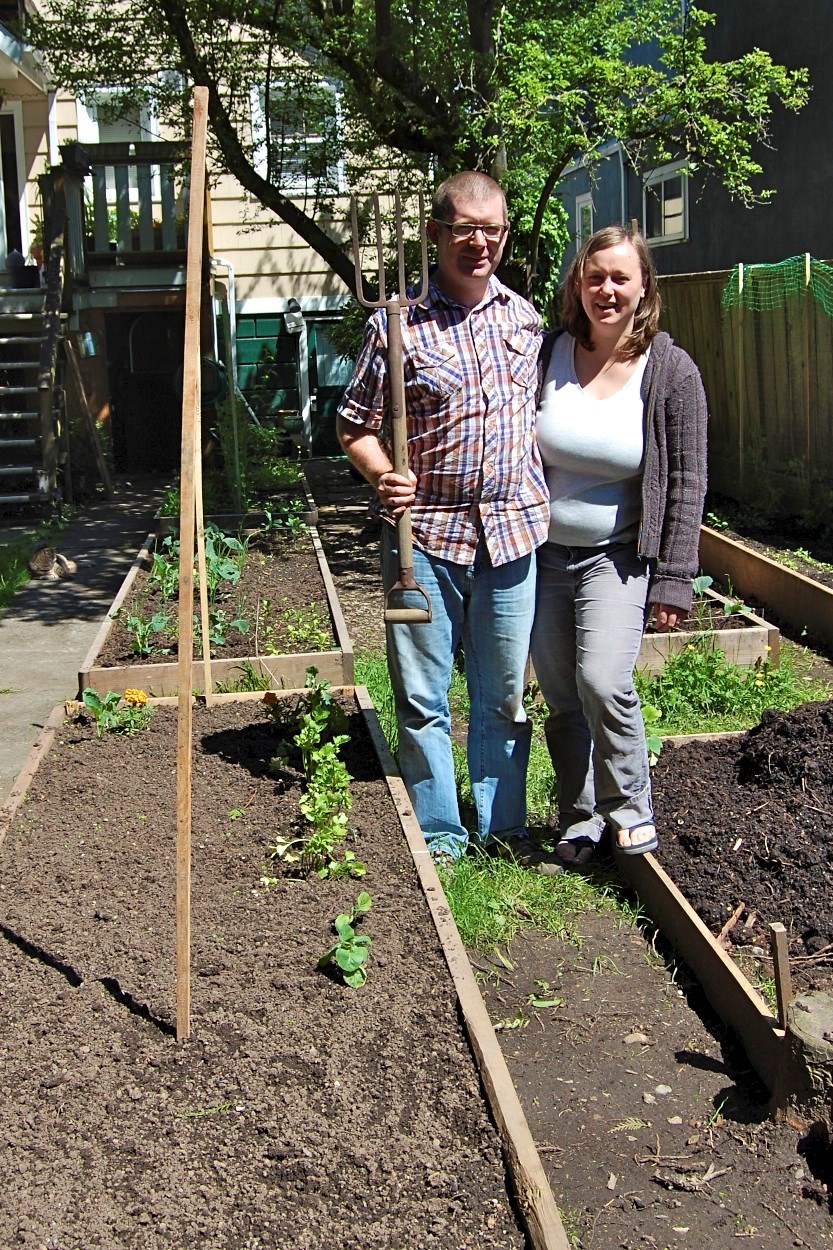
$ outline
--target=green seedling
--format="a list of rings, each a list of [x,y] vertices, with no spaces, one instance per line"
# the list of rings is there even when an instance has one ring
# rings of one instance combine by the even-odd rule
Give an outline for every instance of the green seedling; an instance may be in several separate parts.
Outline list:
[[[178,561],[173,560],[163,552],[155,551],[152,558],[152,565],[148,578],[148,583],[151,588],[157,585],[164,601],[175,598],[178,592],[179,572]]]
[[[86,688],[82,694],[82,702],[92,716],[95,723],[97,736],[101,738],[105,732],[120,733],[131,735],[145,728],[150,723],[152,711],[146,704],[147,697],[142,691],[130,690],[125,692],[124,701],[119,693],[109,691],[102,697],[93,688]]]
[[[131,649],[133,653],[145,657],[150,656],[154,651],[153,635],[163,633],[168,627],[170,619],[165,613],[156,613],[151,617],[147,617],[139,613],[131,612],[124,616],[124,625],[131,637]],[[122,609],[113,614],[115,620],[122,616]]]
[[[516,1016],[509,1018],[498,1020],[493,1023],[493,1027],[495,1031],[499,1031],[525,1028],[529,1022],[522,1009],[519,1010]]]
[[[288,641],[292,647],[310,651],[325,650],[332,641],[331,632],[325,628],[316,604],[310,603],[307,608],[287,609],[283,614],[283,620]]]
[[[662,720],[662,715],[659,709],[651,704],[642,704],[641,708],[643,720],[645,727],[646,745],[648,752],[649,764],[652,768],[656,763],[662,750],[662,737],[652,728]]]
[[[529,994],[528,1001],[531,1006],[537,1009],[546,1009],[561,1006],[564,1002],[563,998],[552,995],[550,983],[544,980],[536,980],[535,984],[539,987],[539,993]]]
[[[355,932],[355,923],[370,910],[372,903],[371,897],[367,892],[363,891],[358,894],[356,902],[350,912],[341,914],[336,917],[334,923],[337,939],[319,958],[317,966],[320,970],[334,965],[345,984],[353,988],[358,988],[365,984],[367,978],[366,963],[373,939],[366,935],[360,935]]]

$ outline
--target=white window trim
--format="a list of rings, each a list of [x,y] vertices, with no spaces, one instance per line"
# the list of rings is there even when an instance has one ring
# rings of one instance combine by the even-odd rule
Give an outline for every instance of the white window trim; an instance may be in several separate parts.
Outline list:
[[[265,179],[268,167],[266,137],[265,90],[261,84],[250,89],[250,101],[252,140],[252,162],[258,174]],[[323,78],[317,81],[321,87],[332,92],[334,100],[337,131],[342,136],[344,132],[343,109],[343,93],[337,85]],[[314,180],[306,179],[282,184],[280,190],[289,197],[310,196],[316,194],[317,189]],[[338,194],[343,193],[347,187],[345,163],[341,158],[334,164],[336,185],[331,193]]]
[[[688,179],[686,175],[687,161],[681,160],[657,167],[643,182],[643,193],[642,216],[643,224],[647,227],[648,214],[647,209],[647,190],[651,187],[681,173],[682,221],[682,230],[672,235],[648,236],[646,231],[645,240],[652,248],[689,241],[689,212]]]
[[[24,155],[23,105],[20,100],[3,101],[0,112],[12,116],[15,135],[16,163],[19,192],[18,210],[20,223],[22,248],[24,256],[28,255],[31,247],[32,241],[29,219],[26,174]],[[3,245],[3,261],[5,261],[5,245]],[[3,218],[2,225],[5,233],[5,222]],[[0,214],[4,210],[0,204]]]
[[[581,220],[582,210],[589,206],[590,210],[590,235],[594,230],[594,223],[595,211],[593,201],[592,193],[588,192],[577,195],[575,201],[575,225],[576,231],[575,240],[577,249],[580,248],[584,240],[582,238],[582,225]]]

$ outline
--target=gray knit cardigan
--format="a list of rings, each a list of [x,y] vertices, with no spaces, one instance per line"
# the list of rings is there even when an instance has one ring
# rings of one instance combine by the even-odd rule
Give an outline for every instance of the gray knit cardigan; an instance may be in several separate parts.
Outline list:
[[[651,562],[652,576],[648,600],[687,610],[692,602],[692,580],[699,566],[699,535],[706,487],[707,403],[699,371],[690,357],[663,331],[654,336],[641,388],[645,426],[641,518],[637,544],[639,554]],[[545,335],[539,360],[539,396],[555,340],[563,329]]]

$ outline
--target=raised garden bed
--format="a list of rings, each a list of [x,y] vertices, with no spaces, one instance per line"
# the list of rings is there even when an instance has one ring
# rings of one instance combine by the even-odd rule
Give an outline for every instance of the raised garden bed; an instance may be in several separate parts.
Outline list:
[[[806,572],[791,568],[743,542],[704,525],[700,535],[700,562],[704,571],[725,584],[730,583],[735,593],[764,602],[779,620],[799,633],[806,629],[817,640],[833,648],[833,587],[809,575],[813,566],[805,565]]]
[[[291,516],[311,527],[317,526],[319,517],[318,509],[306,479],[301,479],[296,486],[274,493],[267,510],[251,510],[244,514],[235,513],[213,514],[205,516],[205,524],[214,524],[219,528],[231,532],[259,530],[272,516],[283,515]],[[159,513],[154,518],[155,532],[160,538],[179,531],[179,516]]]
[[[270,770],[278,738],[259,701],[227,701],[193,708],[192,1036],[187,1042],[174,1041],[174,918],[176,709],[156,706],[150,727],[132,736],[95,733],[94,727],[55,714],[6,808],[0,830],[5,971],[0,1004],[5,1018],[0,1108],[4,1176],[0,1224],[10,1240],[85,1250],[92,1246],[342,1246],[352,1250],[388,1250],[395,1246],[517,1249],[527,1245],[507,1188],[499,1136],[487,1113],[479,1077],[493,1093],[495,1071],[479,1075],[457,1014],[460,974],[449,970],[437,933],[444,921],[419,884],[443,898],[426,852],[417,866],[360,706],[344,692],[349,724],[343,760],[352,775],[349,844],[367,866],[363,879],[285,876],[268,857],[271,846],[298,831],[303,777],[291,756]],[[373,940],[364,986],[351,989],[318,962],[333,939],[333,919],[353,906],[359,887],[371,894],[372,906],[358,927]],[[497,1115],[515,1178],[523,1135]],[[535,1246],[568,1247],[553,1205],[554,1222]],[[543,1172],[535,1180],[538,1213]]]
[[[769,660],[773,665],[778,663],[780,634],[777,627],[759,617],[748,608],[707,587],[697,598],[689,618],[681,628],[665,633],[659,633],[649,629],[644,634],[636,666],[638,670],[651,676],[661,671],[670,656],[681,651],[696,639],[707,638],[716,648],[724,653],[728,662],[740,666],[752,666],[759,661]]]
[[[308,667],[317,667],[320,676],[337,685],[352,684],[354,673],[353,650],[317,531],[305,526],[300,534],[251,542],[239,581],[223,590],[224,598],[218,603],[225,625],[223,646],[212,645],[211,676],[214,689],[255,676],[268,680],[274,688],[301,688]],[[177,692],[176,628],[177,598],[166,600],[151,578],[153,553],[163,542],[150,534],[120,589],[79,671],[79,689],[91,688],[102,694],[136,688],[159,697]],[[137,627],[128,630],[129,617],[146,624],[157,614],[168,619],[165,628],[149,635],[150,654],[137,654]],[[205,690],[204,663],[195,657],[192,682],[194,690]],[[232,624],[241,618],[248,627],[243,633]]]

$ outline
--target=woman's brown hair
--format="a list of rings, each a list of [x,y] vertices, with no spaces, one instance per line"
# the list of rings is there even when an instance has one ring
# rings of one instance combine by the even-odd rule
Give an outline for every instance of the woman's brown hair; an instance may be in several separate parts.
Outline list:
[[[597,230],[581,247],[570,265],[565,281],[561,318],[566,329],[589,351],[594,350],[591,335],[591,326],[581,302],[581,286],[587,262],[596,253],[625,242],[633,247],[638,257],[645,292],[637,308],[632,331],[620,350],[620,357],[625,360],[634,359],[643,354],[658,331],[661,308],[661,301],[652,257],[641,233],[629,227],[613,225]]]

